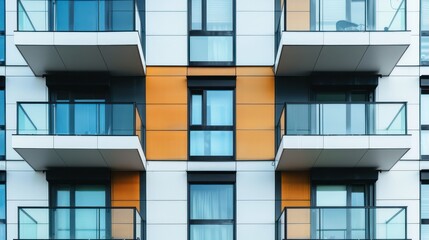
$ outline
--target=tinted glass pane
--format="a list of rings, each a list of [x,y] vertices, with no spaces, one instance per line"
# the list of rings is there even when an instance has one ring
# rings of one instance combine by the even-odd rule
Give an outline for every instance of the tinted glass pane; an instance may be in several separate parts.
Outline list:
[[[1,62],[5,62],[5,36],[1,36],[0,34],[0,60]]]
[[[421,155],[429,155],[429,131],[427,130],[423,131],[421,131]]]
[[[233,219],[233,185],[202,185],[196,184],[194,185],[190,185],[190,219],[212,219]]]
[[[75,206],[86,206],[84,207],[97,206],[102,207],[106,205],[106,190],[104,186],[78,186],[77,188],[76,186],[75,199]]]
[[[321,17],[320,15],[321,21],[321,30],[328,30],[333,31],[337,30],[337,22],[341,20],[343,20],[348,23],[352,23],[348,20],[347,22],[346,1],[342,0],[323,0],[320,5],[321,9]],[[343,29],[349,27],[349,25],[345,26],[338,26]]]
[[[0,90],[0,125],[4,125],[5,123],[5,92],[4,90]],[[0,46],[1,48],[1,44]]]
[[[206,91],[207,105],[207,125],[212,126],[233,126],[233,91]]]
[[[229,62],[233,61],[233,37],[207,36],[208,37],[202,36],[190,36],[190,61],[224,61]]]
[[[429,0],[421,0],[421,29],[422,31],[426,31],[429,30]]]
[[[207,31],[233,31],[233,0],[207,0]]]
[[[421,106],[420,104],[421,110],[421,124],[424,125],[429,125],[429,94],[422,94],[421,97]]]
[[[429,184],[422,184],[421,187],[421,218],[424,219],[429,219]]]
[[[194,30],[201,30],[202,28],[202,0],[192,0],[192,21],[191,29]]]
[[[193,240],[233,240],[233,225],[231,224],[227,224],[223,225],[191,225],[190,228],[190,239]]]
[[[429,240],[429,224],[422,224],[421,227],[421,240]]]
[[[5,202],[6,198],[5,191],[5,186],[6,185],[2,184],[0,186],[0,219],[4,219],[6,218],[5,211],[6,211],[5,208]],[[0,235],[0,236],[4,236],[2,235]]]
[[[233,156],[233,131],[191,131],[190,136],[190,156]]]
[[[5,130],[0,130],[0,156],[5,156]]]
[[[428,65],[429,63],[429,37],[423,37],[422,35],[421,40],[421,63],[425,65]]]
[[[192,107],[191,112],[192,113],[191,120],[191,124],[195,125],[199,125],[202,124],[202,95],[192,95],[192,100],[191,98],[192,103]]]
[[[347,206],[347,193],[346,186],[340,185],[336,186],[317,186],[316,199],[316,205],[319,206]]]

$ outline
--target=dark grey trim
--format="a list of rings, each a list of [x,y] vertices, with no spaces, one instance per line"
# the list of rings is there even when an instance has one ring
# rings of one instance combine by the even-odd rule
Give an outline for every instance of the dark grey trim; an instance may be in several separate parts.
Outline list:
[[[187,79],[188,88],[218,88],[216,89],[223,88],[235,88],[236,86],[236,79],[234,75],[234,77],[228,76],[215,76],[217,77],[209,76],[189,76]]]
[[[420,173],[420,178],[421,182],[424,182],[429,183],[429,170],[421,170]]]
[[[348,183],[375,183],[378,179],[378,172],[376,169],[360,168],[315,168],[311,170],[310,180],[313,182],[322,183],[339,183],[343,184]]]
[[[5,184],[6,182],[6,171],[0,171],[0,184]]]
[[[59,168],[55,169],[51,169],[46,172],[46,179],[49,183],[60,184],[103,184],[110,183],[111,179],[111,173],[109,169],[99,168]]]
[[[80,86],[86,86],[103,87],[101,86],[109,87],[110,85],[111,78],[108,73],[102,72],[96,72],[94,73],[54,73],[46,75],[46,85],[48,88],[57,87]]]
[[[236,172],[216,172],[218,171],[210,172],[203,172],[199,171],[191,172],[193,171],[188,171],[187,177],[188,179],[188,183],[208,183],[206,184],[215,183],[235,183],[236,181]]]
[[[379,76],[372,74],[364,74],[360,75],[352,74],[354,75],[348,74],[340,74],[342,73],[334,74],[323,74],[319,73],[319,74],[315,73],[314,75],[310,77],[312,86],[327,86],[342,87],[365,88],[375,89],[378,85]]]

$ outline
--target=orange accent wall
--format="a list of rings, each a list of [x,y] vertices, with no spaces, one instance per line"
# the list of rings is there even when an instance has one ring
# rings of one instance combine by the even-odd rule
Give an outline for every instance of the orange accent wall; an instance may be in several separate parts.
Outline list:
[[[275,98],[274,75],[272,67],[228,67],[224,68],[214,67],[148,67],[146,79],[146,155],[148,160],[187,160],[188,148],[188,99],[187,76],[236,76],[236,125],[237,129],[236,138],[236,152],[237,160],[274,160],[274,109]]]
[[[112,172],[111,181],[111,203],[113,207],[123,206],[140,208],[140,172]]]
[[[237,67],[236,88],[236,151],[237,160],[274,160],[274,110],[275,96],[274,75],[271,67]]]
[[[288,0],[287,3],[286,9],[287,13],[286,18],[287,16],[287,29],[291,31],[296,30],[309,30],[310,28],[310,0]]]
[[[308,171],[298,171],[294,172],[281,172],[281,190],[282,210],[284,207],[303,206],[310,206],[310,199],[311,201],[310,194],[310,176]]]

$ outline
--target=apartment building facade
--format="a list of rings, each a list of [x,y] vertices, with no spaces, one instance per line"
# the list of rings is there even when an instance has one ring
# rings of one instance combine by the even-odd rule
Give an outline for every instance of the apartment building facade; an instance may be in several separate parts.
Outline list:
[[[429,239],[429,34],[429,0],[420,0],[4,0],[0,4],[0,56],[0,239],[48,239],[245,240],[328,239]]]

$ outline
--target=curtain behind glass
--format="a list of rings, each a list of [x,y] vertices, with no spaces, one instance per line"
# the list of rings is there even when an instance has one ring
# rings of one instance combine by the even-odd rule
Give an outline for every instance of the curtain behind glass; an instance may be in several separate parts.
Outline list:
[[[204,219],[208,220],[221,219],[233,219],[233,185],[191,185],[190,188],[191,193],[190,196],[190,219]]]
[[[207,126],[233,126],[233,91],[228,91],[207,91]]]
[[[232,0],[207,0],[207,31],[232,31],[233,29],[232,18],[233,20],[233,5]]]
[[[190,228],[190,234],[191,240],[233,240],[233,225],[231,224],[227,224],[223,225],[191,225]]]

